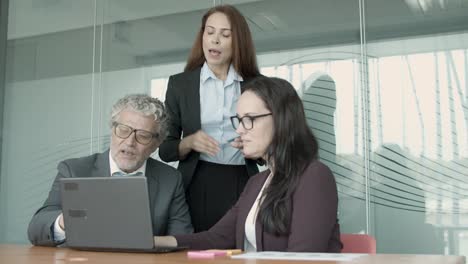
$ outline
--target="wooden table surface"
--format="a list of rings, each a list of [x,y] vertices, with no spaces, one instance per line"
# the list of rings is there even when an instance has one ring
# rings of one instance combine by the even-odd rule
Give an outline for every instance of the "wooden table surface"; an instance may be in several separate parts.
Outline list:
[[[108,263],[133,263],[137,264],[142,263],[170,264],[179,263],[191,263],[202,264],[206,263],[235,264],[243,263],[248,264],[264,264],[268,263],[281,264],[301,264],[305,263],[322,264],[349,263],[348,264],[400,263],[407,264],[461,264],[465,263],[465,257],[461,256],[421,255],[408,255],[386,254],[369,255],[347,262],[323,261],[299,261],[293,260],[289,261],[279,260],[260,260],[232,259],[229,257],[219,257],[209,260],[200,260],[188,259],[185,252],[179,252],[159,254],[151,253],[118,253],[81,251],[64,248],[40,247],[25,245],[14,245],[2,244],[0,247],[0,264],[43,264],[47,263],[62,264],[66,263],[81,264]]]

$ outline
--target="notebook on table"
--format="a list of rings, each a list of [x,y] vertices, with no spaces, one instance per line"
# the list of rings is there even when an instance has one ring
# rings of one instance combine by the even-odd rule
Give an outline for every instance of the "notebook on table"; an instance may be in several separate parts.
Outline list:
[[[60,180],[60,184],[63,216],[66,229],[66,243],[68,247],[82,250],[101,251],[136,252],[167,252],[185,249],[184,247],[154,247],[153,233],[146,177],[131,176],[129,177],[98,177],[76,178],[64,178]]]

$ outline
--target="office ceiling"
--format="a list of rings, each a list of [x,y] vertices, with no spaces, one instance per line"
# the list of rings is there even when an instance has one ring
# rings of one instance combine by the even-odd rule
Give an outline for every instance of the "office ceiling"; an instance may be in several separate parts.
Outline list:
[[[138,19],[165,16],[198,10],[205,10],[213,6],[214,0],[96,0],[9,0],[9,14],[8,39],[13,39],[88,27],[92,26],[96,18],[96,23],[110,24],[119,21],[129,21]],[[259,0],[236,0],[231,2],[234,4],[239,4],[258,1]]]
[[[62,0],[10,0],[8,38],[13,39],[92,26],[94,22],[107,24],[122,21],[128,21],[145,18],[167,17],[198,10],[205,10],[215,3],[227,3],[236,5],[251,18],[264,19],[258,26],[272,29],[276,26],[283,26],[292,31],[299,29],[306,25],[310,27],[313,22],[322,22],[318,19],[334,20],[336,25],[345,24],[350,16],[356,17],[358,13],[358,0],[228,0],[136,0],[132,1],[124,0]],[[407,17],[413,20],[416,16],[437,17],[447,17],[453,14],[468,16],[468,0],[365,0],[367,15],[377,19],[381,22],[394,23],[398,18]],[[274,25],[275,21],[281,24]]]
[[[108,54],[126,54],[133,57],[138,65],[149,65],[185,59],[199,25],[202,14],[215,3],[235,4],[247,18],[254,38],[257,51],[262,52],[316,46],[325,46],[349,43],[360,43],[360,17],[358,0],[234,0],[229,1],[213,0],[97,0],[10,0],[8,36],[9,40],[42,39],[48,36],[57,36],[80,30],[92,32],[94,23],[104,23],[103,42]],[[368,41],[447,32],[468,31],[468,0],[365,0],[365,20],[366,36]]]

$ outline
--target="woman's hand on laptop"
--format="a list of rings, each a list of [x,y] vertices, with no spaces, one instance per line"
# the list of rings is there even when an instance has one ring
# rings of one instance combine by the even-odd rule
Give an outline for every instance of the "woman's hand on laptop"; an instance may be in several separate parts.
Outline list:
[[[154,243],[155,247],[177,247],[177,240],[172,236],[154,236]]]

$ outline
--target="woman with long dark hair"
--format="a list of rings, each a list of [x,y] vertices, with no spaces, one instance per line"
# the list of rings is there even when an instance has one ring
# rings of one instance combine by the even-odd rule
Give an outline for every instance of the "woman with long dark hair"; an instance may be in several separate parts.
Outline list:
[[[243,146],[242,151],[246,157],[265,160],[268,169],[251,178],[238,201],[219,222],[206,232],[172,237],[155,237],[155,245],[171,245],[188,246],[194,249],[223,248],[240,248],[247,251],[275,251],[340,252],[342,247],[337,216],[338,197],[335,180],[329,168],[317,159],[318,145],[316,139],[307,125],[302,102],[291,84],[284,80],[276,78],[258,77],[246,84],[237,106],[237,115],[230,118],[233,126],[240,137]]]
[[[183,177],[187,200],[195,232],[207,230],[218,221],[237,200],[249,177],[259,172],[255,161],[244,158],[238,148],[240,144],[234,129],[231,127],[229,117],[235,113],[235,107],[245,81],[259,75],[254,46],[248,25],[245,19],[237,9],[229,5],[219,5],[208,10],[202,18],[202,22],[191,51],[184,72],[170,77],[166,97],[166,106],[171,118],[168,136],[159,149],[160,158],[165,161],[179,161],[178,169]],[[231,145],[231,140],[238,143]]]

